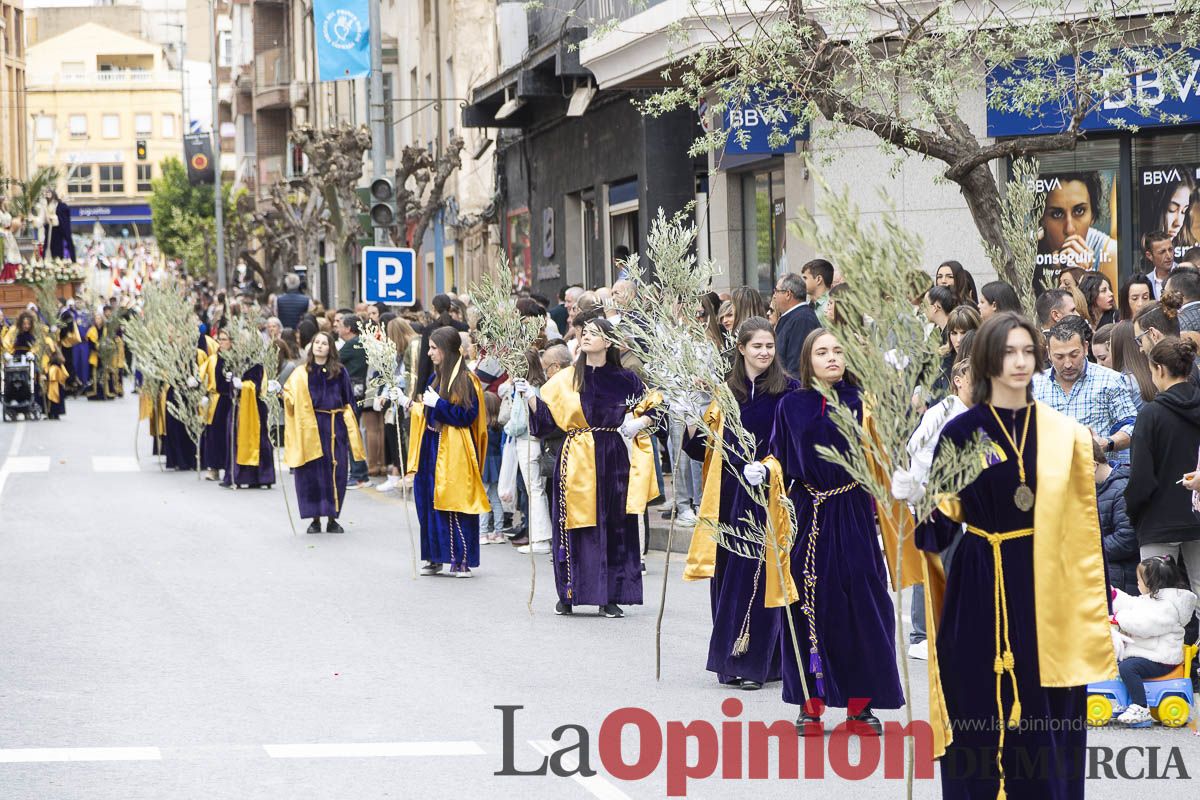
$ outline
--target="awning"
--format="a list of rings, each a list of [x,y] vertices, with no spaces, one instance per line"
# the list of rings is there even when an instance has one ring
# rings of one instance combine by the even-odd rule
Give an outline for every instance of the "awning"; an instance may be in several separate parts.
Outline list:
[[[106,225],[113,224],[127,224],[150,225],[152,221],[150,206],[146,204],[115,204],[111,205],[81,205],[72,207],[72,225],[99,222]]]

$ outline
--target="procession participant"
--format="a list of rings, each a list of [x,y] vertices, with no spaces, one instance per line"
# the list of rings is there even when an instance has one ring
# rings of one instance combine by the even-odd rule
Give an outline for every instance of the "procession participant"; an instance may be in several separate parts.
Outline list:
[[[311,341],[307,361],[295,369],[283,390],[285,422],[284,429],[285,463],[294,470],[296,493],[300,517],[313,519],[306,533],[321,533],[321,517],[327,517],[326,533],[344,533],[337,520],[345,499],[350,457],[363,459],[363,447],[352,405],[354,398],[348,375],[339,362],[332,335],[324,331],[316,333]]]
[[[848,446],[831,417],[826,399],[814,386],[818,381],[837,394],[839,402],[863,420],[863,403],[854,377],[846,372],[843,347],[833,334],[820,327],[806,338],[799,360],[801,389],[785,396],[777,406],[769,451],[779,460],[785,478],[791,483],[798,530],[791,556],[791,572],[802,599],[791,606],[803,664],[796,664],[792,643],[783,641],[783,701],[790,704],[804,703],[800,680],[825,707],[848,708],[848,721],[866,724],[879,734],[883,728],[872,708],[897,709],[905,703],[897,669],[893,603],[888,593],[885,565],[875,530],[875,504],[871,496],[841,467],[830,463],[816,451],[821,444],[840,450]],[[815,733],[820,709],[813,705],[802,709],[796,724],[803,734]],[[850,701],[862,698],[870,701],[856,714],[849,714]]]
[[[454,327],[442,326],[430,333],[428,353],[433,369],[419,405],[413,404],[411,410],[407,474],[413,474],[413,495],[420,528],[422,576],[437,575],[447,563],[451,576],[471,578],[470,568],[479,566],[479,515],[491,509],[480,475],[487,449],[488,432],[482,385],[466,365],[461,350],[461,336]],[[391,398],[404,405],[408,396],[396,389]]]
[[[107,338],[113,339],[110,328],[116,324],[109,319],[112,309],[108,305],[99,308],[87,333],[87,340],[89,353],[88,362],[91,378],[91,390],[88,395],[88,400],[108,400],[118,395],[119,381],[115,350],[111,349],[102,355],[102,342]]]
[[[646,398],[646,386],[634,373],[621,367],[613,325],[598,311],[574,319],[580,350],[574,364],[557,372],[542,388],[540,399],[529,394],[524,381],[515,382],[514,390],[525,396],[530,407],[530,432],[535,438],[566,437],[554,469],[550,509],[554,536],[552,553],[558,597],[556,614],[571,614],[576,605],[595,605],[606,618],[624,617],[620,604],[642,604],[642,584],[638,521],[648,501],[658,495],[651,444],[644,430],[653,421],[649,411],[660,401],[656,395]]]
[[[65,398],[65,387],[69,376],[62,353],[54,352],[49,355],[49,365],[46,370],[46,383],[47,415],[50,420],[57,420],[65,414],[66,407]]]
[[[72,301],[61,309],[58,316],[58,345],[63,355],[64,365],[68,372],[68,377],[66,387],[74,390],[80,383],[78,375],[74,348],[82,343],[82,339]]]
[[[737,329],[733,365],[726,383],[739,404],[741,426],[755,438],[754,458],[748,463],[708,436],[734,443],[732,432],[726,431],[719,406],[714,400],[703,414],[709,435],[699,436],[695,427],[689,427],[684,449],[690,457],[704,462],[703,495],[700,504],[700,518],[691,540],[683,580],[711,578],[710,595],[713,624],[706,669],[717,674],[720,683],[754,691],[767,682],[780,679],[781,637],[787,600],[768,607],[767,602],[784,594],[775,562],[777,550],[767,545],[763,558],[749,558],[718,546],[714,538],[718,524],[740,527],[748,514],[762,525],[767,514],[742,485],[742,479],[755,487],[766,481],[768,469],[764,464],[776,409],[783,396],[801,385],[786,375],[776,357],[776,338],[771,324],[764,317],[750,317]],[[780,511],[777,502],[771,512]]]
[[[220,478],[220,470],[227,467],[230,447],[230,412],[232,408],[231,381],[232,376],[227,370],[223,354],[229,352],[233,344],[229,331],[221,330],[217,335],[218,350],[206,358],[202,366],[204,383],[208,397],[206,426],[200,442],[201,467],[205,470],[205,480],[215,481]]]
[[[979,800],[1012,797],[1082,798],[1086,749],[1085,684],[1115,677],[1116,669],[1109,629],[1104,565],[1096,511],[1092,438],[1087,429],[1050,407],[1033,401],[1031,383],[1038,366],[1039,332],[1027,319],[1009,312],[994,315],[980,330],[972,353],[974,406],[946,425],[941,440],[963,448],[978,436],[987,449],[984,471],[955,497],[947,498],[915,534],[917,546],[925,550],[931,718],[944,798]],[[943,584],[936,555],[957,541],[952,570]]]
[[[191,438],[184,423],[171,412],[171,402],[175,397],[175,388],[167,388],[164,430],[160,451],[165,458],[165,468],[183,471],[196,470],[196,444]],[[191,382],[196,378],[189,378]]]
[[[262,399],[264,390],[268,393],[278,392],[281,387],[275,379],[264,381],[264,368],[259,363],[245,371],[241,377],[234,376],[230,382],[230,397],[229,424],[234,445],[228,452],[222,487],[233,487],[271,488],[275,480],[273,449],[270,439],[267,408]],[[237,398],[236,413],[233,398]]]
[[[16,323],[5,334],[6,351],[14,355],[27,355],[31,353],[37,341],[34,314],[26,309],[19,314]]]

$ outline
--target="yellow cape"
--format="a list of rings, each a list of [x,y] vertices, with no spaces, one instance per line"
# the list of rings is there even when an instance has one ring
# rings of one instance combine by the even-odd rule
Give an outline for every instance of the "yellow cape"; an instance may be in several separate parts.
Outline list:
[[[566,530],[595,526],[597,515],[597,476],[595,470],[595,440],[591,432],[576,434],[570,444],[566,468]],[[559,428],[565,432],[591,428],[584,415],[579,393],[574,389],[574,366],[559,370],[541,389],[541,401],[546,405]],[[642,514],[650,500],[659,496],[649,435],[643,430],[631,443],[629,457],[630,465],[626,509],[627,514]],[[661,403],[661,395],[651,391],[633,410],[634,416],[642,416]]]
[[[1040,401],[1037,405],[1037,491],[1034,512],[1034,591],[1040,682],[1043,687],[1073,687],[1116,677],[1116,662],[1109,628],[1104,561],[1097,514],[1091,436],[1087,429]],[[934,757],[941,757],[954,738],[941,684],[936,647],[937,629],[944,599],[945,579],[939,556],[924,552],[930,705],[930,719],[934,732]],[[950,518],[961,523],[963,515],[956,497],[938,506]]]
[[[260,462],[260,416],[257,403],[260,388],[253,381],[243,380],[240,391],[237,418],[236,463],[241,466],[258,466]]]
[[[47,382],[47,396],[50,401],[56,403],[60,402],[61,398],[61,389],[70,375],[64,366],[52,365],[46,370]]]
[[[300,365],[293,372],[284,387],[283,395],[285,423],[284,432],[284,462],[292,469],[323,457],[323,446],[308,385],[308,375],[306,365]],[[348,403],[343,407],[342,412],[352,455],[355,460],[365,460],[363,444],[352,408]]]
[[[437,433],[439,437],[437,459],[434,468],[434,494],[433,505],[436,510],[472,514],[485,513],[491,509],[481,475],[488,444],[487,414],[482,386],[476,376],[468,372],[474,391],[477,411],[475,419],[467,429],[444,424]],[[420,466],[421,446],[427,431],[425,405],[415,402],[410,408],[410,429],[407,474],[414,474]]]

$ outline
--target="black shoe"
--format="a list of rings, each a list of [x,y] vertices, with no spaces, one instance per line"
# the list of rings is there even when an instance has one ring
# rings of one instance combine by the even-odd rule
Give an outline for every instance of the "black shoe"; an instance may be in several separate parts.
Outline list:
[[[746,691],[756,691],[762,688],[763,684],[749,679],[741,679],[740,688]]]
[[[641,572],[646,574],[647,570],[647,565],[644,559],[641,562]]]
[[[819,716],[812,716],[802,711],[798,717],[795,724],[798,732],[801,736],[823,736],[823,730],[821,727],[821,720]]]
[[[555,611],[555,615],[573,615],[573,608],[571,605],[563,603],[561,600],[556,602]]]
[[[310,525],[307,529],[306,533],[312,534],[321,533],[322,531],[320,520],[320,518],[314,518]]]
[[[847,715],[847,721],[849,730],[856,733],[865,733],[862,726],[870,728],[877,736],[883,734],[883,727],[881,722],[871,711],[869,707],[863,709],[861,713],[857,715]]]
[[[607,618],[624,618],[624,611],[616,604],[610,603],[600,608],[600,613]]]
[[[327,522],[326,531],[328,533],[344,533],[344,529],[339,525],[335,519],[331,518]]]

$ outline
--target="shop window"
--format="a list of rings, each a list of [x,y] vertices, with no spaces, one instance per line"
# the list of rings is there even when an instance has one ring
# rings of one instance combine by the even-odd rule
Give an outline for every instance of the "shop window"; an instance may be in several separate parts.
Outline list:
[[[531,217],[528,208],[522,208],[507,215],[505,243],[510,266],[514,273],[515,290],[530,289],[532,282],[532,252],[530,236]]]
[[[99,165],[99,193],[124,193],[124,176],[123,165]]]
[[[759,290],[765,294],[771,293],[779,276],[787,272],[786,253],[786,209],[783,172],[781,168],[742,176],[743,231],[743,250],[747,281],[753,281]]]
[[[1145,237],[1152,233],[1163,232],[1172,237],[1177,263],[1191,247],[1200,246],[1200,139],[1195,132],[1144,135],[1133,138],[1133,167],[1135,230],[1134,252],[1139,272],[1148,268],[1143,256]]]
[[[136,179],[137,177],[136,190],[139,192],[148,192],[152,191],[152,164],[138,164],[136,167]]]
[[[75,165],[72,169],[68,177],[68,183],[67,188],[69,194],[89,194],[93,193],[93,167],[90,165]]]

